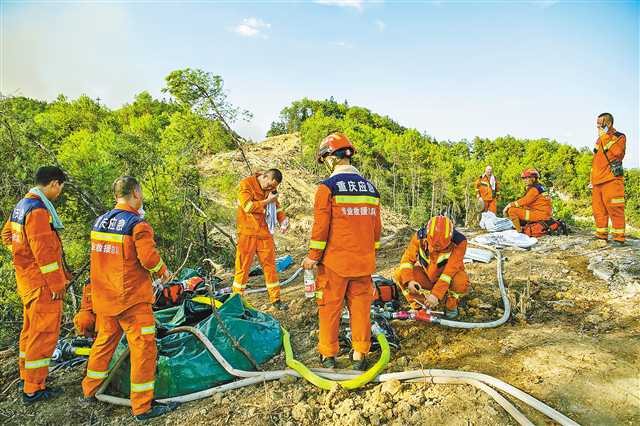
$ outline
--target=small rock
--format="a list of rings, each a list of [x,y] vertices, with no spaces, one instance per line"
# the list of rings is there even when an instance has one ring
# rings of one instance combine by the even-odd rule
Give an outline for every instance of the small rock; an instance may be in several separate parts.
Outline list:
[[[301,402],[304,397],[304,393],[301,389],[297,389],[293,392],[292,396],[292,400],[295,402]]]
[[[400,391],[402,385],[400,381],[398,380],[390,380],[392,381],[387,381],[382,384],[381,387],[381,392],[384,393],[390,393],[388,394],[394,395]]]
[[[305,420],[310,412],[310,407],[306,404],[302,402],[299,402],[292,408],[291,413],[292,417],[296,420],[301,421]]]
[[[297,381],[297,377],[289,375],[288,375],[280,378],[279,381],[281,384],[291,384],[296,382]]]
[[[479,307],[484,302],[479,298],[474,298],[468,302],[468,305],[474,307]]]

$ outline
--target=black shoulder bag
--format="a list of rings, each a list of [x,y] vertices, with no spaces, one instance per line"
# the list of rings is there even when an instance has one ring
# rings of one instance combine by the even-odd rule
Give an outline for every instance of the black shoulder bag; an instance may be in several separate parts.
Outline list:
[[[605,157],[608,163],[610,169],[612,173],[615,177],[619,177],[624,175],[624,171],[622,163],[622,161],[615,159],[611,162],[608,157],[602,141],[600,141],[600,146]]]

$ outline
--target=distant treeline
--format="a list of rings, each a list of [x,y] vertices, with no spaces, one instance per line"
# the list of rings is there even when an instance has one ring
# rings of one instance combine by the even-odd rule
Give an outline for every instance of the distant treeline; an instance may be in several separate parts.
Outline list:
[[[502,184],[500,209],[508,202],[520,197],[524,190],[519,175],[526,167],[535,167],[541,172],[543,184],[550,188],[553,196],[555,216],[570,221],[576,216],[591,216],[589,181],[592,153],[588,148],[579,149],[547,139],[517,139],[508,135],[491,140],[477,137],[470,141],[438,141],[426,134],[400,125],[388,117],[379,115],[364,108],[336,102],[333,98],[320,101],[305,99],[293,102],[281,111],[279,119],[273,122],[268,135],[273,136],[285,133],[301,132],[303,147],[303,159],[309,167],[315,164],[313,156],[318,143],[328,132],[336,130],[344,132],[353,142],[358,152],[356,162],[363,172],[374,180],[382,194],[384,203],[407,215],[416,223],[423,222],[428,215],[443,212],[450,214],[460,223],[470,220],[475,198],[473,183],[483,172],[486,165],[492,165],[496,175]],[[631,169],[626,172],[627,221],[636,226],[640,225],[640,169]]]

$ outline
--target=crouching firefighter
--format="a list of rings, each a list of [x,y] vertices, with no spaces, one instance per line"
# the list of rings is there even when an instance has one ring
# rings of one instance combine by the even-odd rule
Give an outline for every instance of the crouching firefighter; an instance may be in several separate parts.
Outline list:
[[[451,220],[444,216],[434,216],[412,236],[411,240],[402,257],[400,267],[395,271],[394,280],[413,309],[419,309],[423,304],[430,308],[436,307],[441,301],[445,301],[445,316],[449,319],[455,319],[458,315],[458,308],[459,300],[468,290],[469,280],[464,268],[463,261],[467,245],[466,237],[455,229]]]
[[[331,176],[320,184],[315,194],[314,218],[309,251],[302,265],[307,270],[317,266],[317,286],[316,297],[319,319],[319,341],[318,348],[323,366],[334,369],[339,348],[338,335],[342,308],[346,297],[352,334],[353,369],[366,370],[366,356],[371,346],[371,331],[370,310],[374,291],[371,275],[376,270],[376,251],[379,247],[381,234],[380,195],[376,189],[349,161],[356,150],[346,136],[340,133],[332,133],[320,143],[317,158],[318,162],[325,165]]]
[[[90,401],[109,373],[109,363],[124,332],[130,350],[131,372],[131,390],[130,397],[133,414],[139,420],[144,420],[162,415],[176,408],[175,404],[160,404],[153,401],[157,354],[155,322],[152,310],[153,296],[151,274],[157,274],[165,283],[171,275],[156,248],[153,229],[141,216],[143,196],[141,187],[133,177],[126,176],[116,179],[112,187],[117,203],[114,209],[99,217],[94,224],[91,234],[90,272],[92,301],[98,324],[97,336],[91,350],[82,386],[85,397]]]
[[[544,221],[552,219],[552,203],[545,188],[538,182],[540,174],[536,169],[530,168],[522,172],[521,177],[526,186],[526,191],[523,197],[506,205],[503,211],[503,215],[508,216],[512,222],[516,231],[522,232],[522,225],[531,222]]]

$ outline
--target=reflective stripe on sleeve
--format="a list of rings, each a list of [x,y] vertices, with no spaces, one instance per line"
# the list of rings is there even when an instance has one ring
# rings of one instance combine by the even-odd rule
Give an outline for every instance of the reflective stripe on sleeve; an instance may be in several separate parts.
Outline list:
[[[376,249],[378,249],[382,246],[381,245],[380,241],[376,241],[374,245],[375,250]]]
[[[149,326],[141,327],[141,335],[146,335],[155,334],[156,330],[155,326],[153,325],[151,326]]]
[[[530,210],[525,210],[525,220],[528,221],[530,220]]]
[[[326,247],[327,242],[325,241],[321,241],[311,240],[309,246],[312,249],[317,249],[324,250]]]
[[[415,264],[411,263],[405,262],[407,263],[401,263],[400,265],[400,269],[413,269],[414,265]]]
[[[625,199],[623,198],[612,198],[611,200],[610,198],[610,203],[613,204],[623,204],[625,203]]]
[[[57,262],[54,262],[47,265],[40,267],[40,271],[44,274],[56,271],[59,269],[59,266]]]
[[[26,358],[26,353],[21,351],[19,353],[19,358]]]
[[[143,392],[153,390],[154,388],[155,381],[149,381],[151,382],[141,383],[131,383],[131,391],[134,392]]]
[[[150,272],[155,273],[159,271],[162,267],[164,264],[164,263],[161,259],[158,264],[153,267],[154,268],[149,269]]]
[[[439,279],[449,284],[450,284],[451,280],[451,277],[449,275],[445,274],[441,274],[440,278]]]
[[[266,288],[269,289],[281,286],[279,280],[278,282],[268,283],[266,283]]]
[[[253,202],[252,201],[248,201],[245,205],[243,209],[246,213],[250,212],[250,211],[253,206]]]

